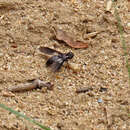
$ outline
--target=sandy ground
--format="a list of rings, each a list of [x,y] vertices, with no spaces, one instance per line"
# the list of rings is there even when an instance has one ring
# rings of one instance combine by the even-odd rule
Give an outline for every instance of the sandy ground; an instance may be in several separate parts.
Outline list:
[[[111,13],[105,13],[106,2],[102,0],[76,0],[72,1],[68,0],[14,0],[1,0],[0,3],[0,92],[1,90],[0,102],[24,114],[49,127],[53,130],[126,130],[130,129],[129,123],[130,121],[128,114],[130,114],[130,91],[128,81],[128,72],[125,66],[125,58],[122,47],[116,21],[114,15],[114,8],[111,9]],[[45,66],[46,59],[39,53],[38,48],[41,46],[45,46],[57,49],[62,52],[72,51],[75,55],[73,59],[68,62],[79,64],[80,70],[75,74],[71,69],[64,67],[58,72],[54,74],[48,69]],[[2,94],[2,90],[21,83],[24,83],[28,80],[35,79],[38,78],[47,82],[49,81],[54,84],[54,90],[39,89],[21,93],[14,93],[13,97]],[[39,127],[35,126],[24,120],[0,108],[0,130],[27,130],[31,129],[35,130],[39,130]],[[75,49],[58,42],[53,39],[54,34],[52,29],[53,25],[76,36],[75,39],[85,41],[83,42],[88,42],[89,47],[86,49]],[[130,57],[130,27],[127,26],[130,21],[130,2],[126,0],[119,0],[117,3],[118,7],[118,11],[122,20],[125,33],[125,38],[127,45],[127,50]],[[76,93],[76,89],[83,88],[86,87],[94,88],[86,93]],[[87,38],[91,32],[98,32],[97,36]],[[103,92],[100,91],[100,87],[107,88],[107,90]]]

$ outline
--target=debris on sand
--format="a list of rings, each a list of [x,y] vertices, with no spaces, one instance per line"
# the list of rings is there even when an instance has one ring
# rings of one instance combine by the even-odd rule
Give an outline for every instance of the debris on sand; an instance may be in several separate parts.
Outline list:
[[[83,87],[85,88],[80,88],[76,90],[76,93],[84,93],[89,91],[94,89],[91,87]]]
[[[106,92],[107,90],[107,88],[102,87],[98,90],[101,92]]]
[[[98,103],[102,103],[104,101],[102,99],[98,99]]]
[[[10,9],[15,9],[15,7],[17,3],[9,1],[0,1],[0,9],[5,9],[9,10]]]
[[[38,79],[34,79],[36,80],[33,80],[25,84],[18,85],[18,86],[11,87],[7,90],[13,92],[20,92],[27,91],[38,88],[47,87],[49,89],[51,89],[53,85],[50,83],[49,82],[47,83]]]
[[[9,91],[2,90],[4,91],[1,92],[1,96],[8,97],[15,97],[15,94]]]
[[[80,65],[75,63],[68,63],[68,67],[72,70],[77,73],[78,72],[82,69]]]
[[[84,36],[84,39],[88,39],[98,36],[96,35],[102,32],[90,32],[92,33],[84,34],[83,38]]]
[[[73,48],[88,48],[88,43],[86,43],[79,41],[75,41],[71,36],[70,37],[68,33],[60,29],[56,28],[54,28],[54,32],[57,40],[65,42],[66,44]]]

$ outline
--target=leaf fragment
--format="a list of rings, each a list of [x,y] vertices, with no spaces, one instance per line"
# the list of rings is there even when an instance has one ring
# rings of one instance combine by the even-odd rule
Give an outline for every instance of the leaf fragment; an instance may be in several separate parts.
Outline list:
[[[75,41],[71,36],[70,37],[68,33],[60,29],[54,28],[55,32],[55,35],[57,40],[65,42],[66,44],[73,48],[88,48],[88,43],[86,43],[79,41]]]

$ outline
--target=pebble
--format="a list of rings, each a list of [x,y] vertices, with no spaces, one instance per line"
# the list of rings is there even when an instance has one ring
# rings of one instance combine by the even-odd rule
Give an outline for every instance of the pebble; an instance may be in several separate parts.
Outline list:
[[[5,55],[2,53],[0,53],[0,57],[3,57]]]
[[[101,87],[99,91],[102,92],[107,91],[107,88],[105,88]]]
[[[127,24],[127,28],[130,29],[130,22],[128,23]]]
[[[105,60],[108,59],[108,56],[104,56]]]
[[[130,27],[130,23],[127,23],[127,26]]]
[[[98,103],[102,103],[104,101],[102,99],[98,99]]]
[[[68,64],[70,69],[71,69],[75,72],[78,72],[82,69],[80,65],[75,63],[70,63]]]
[[[99,32],[92,32],[88,34],[86,34],[84,35],[84,39],[87,39],[95,37],[98,33]]]
[[[112,0],[108,0],[106,6],[106,11],[110,11],[112,6]]]

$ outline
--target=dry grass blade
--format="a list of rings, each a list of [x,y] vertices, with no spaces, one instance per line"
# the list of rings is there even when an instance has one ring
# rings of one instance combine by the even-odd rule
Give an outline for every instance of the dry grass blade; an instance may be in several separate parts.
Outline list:
[[[68,33],[60,29],[54,28],[55,32],[56,39],[62,41],[63,41],[68,45],[73,48],[88,48],[88,44],[86,43],[84,43],[80,41],[75,41],[71,36],[70,37]]]

